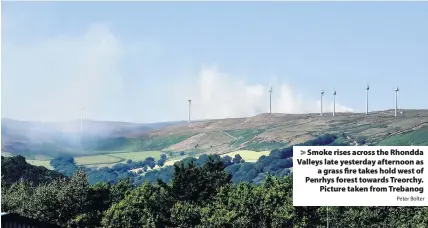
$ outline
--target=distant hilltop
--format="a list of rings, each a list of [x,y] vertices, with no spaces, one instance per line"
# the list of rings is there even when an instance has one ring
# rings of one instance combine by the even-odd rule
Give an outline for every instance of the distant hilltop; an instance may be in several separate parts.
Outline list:
[[[110,133],[114,134],[121,135],[134,132],[146,132],[155,129],[164,127],[169,125],[174,124],[180,123],[180,121],[162,122],[154,123],[138,123],[115,121],[83,120],[84,132],[86,134],[105,134]],[[40,133],[56,133],[60,132],[65,133],[80,133],[81,129],[80,120],[76,120],[60,122],[46,122],[28,121],[24,121],[16,120],[8,118],[2,118],[2,128],[6,130],[28,132],[34,131]]]
[[[61,123],[43,123],[19,121],[8,119],[2,119],[2,151],[24,154],[51,153],[50,156],[55,156],[63,153],[73,155],[88,155],[110,151],[139,151],[152,150],[177,152],[184,151],[189,151],[194,154],[213,153],[223,153],[243,149],[258,151],[293,145],[312,139],[321,134],[326,133],[340,134],[346,139],[359,145],[358,140],[364,139],[365,144],[375,144],[386,140],[396,135],[400,135],[415,131],[428,129],[428,110],[405,110],[399,116],[394,116],[394,110],[377,111],[368,113],[338,113],[334,116],[330,113],[326,113],[322,116],[316,113],[308,114],[284,114],[278,113],[257,115],[252,117],[193,121],[189,123],[187,121],[147,124],[101,121],[84,121],[84,136],[79,134],[80,125],[78,121],[73,121]],[[426,139],[416,143],[428,142],[428,135]],[[63,129],[72,129],[67,131]]]

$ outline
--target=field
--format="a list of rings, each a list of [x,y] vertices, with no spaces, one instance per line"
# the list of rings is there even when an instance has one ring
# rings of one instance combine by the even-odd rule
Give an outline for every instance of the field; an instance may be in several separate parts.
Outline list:
[[[159,151],[141,151],[139,152],[132,152],[118,153],[106,154],[106,156],[109,156],[127,160],[129,159],[133,161],[140,161],[145,159],[148,157],[152,157],[156,160],[159,160],[162,154],[164,154],[163,152]]]
[[[14,155],[8,152],[1,151],[1,156],[6,157],[10,157]]]
[[[50,161],[42,160],[26,160],[27,162],[28,163],[35,166],[42,166],[48,168],[46,169],[54,170],[54,168],[50,165]]]
[[[75,160],[76,164],[81,165],[87,165],[104,164],[108,164],[117,163],[123,161],[124,159],[107,155],[94,155],[92,156],[85,156],[75,157]]]
[[[139,152],[120,152],[104,154],[100,155],[84,156],[75,157],[75,161],[77,165],[82,165],[93,168],[110,167],[118,163],[126,162],[127,160],[138,161],[144,160],[148,157],[152,157],[156,160],[160,159],[161,154],[165,154],[160,151],[141,151]]]
[[[247,162],[256,162],[261,156],[266,155],[266,156],[270,154],[270,151],[261,151],[261,152],[246,150],[239,150],[237,151],[231,152],[224,154],[221,155],[222,157],[227,155],[233,158],[234,158],[235,155],[238,154]]]
[[[173,160],[169,160],[165,162],[164,166],[171,166],[175,164],[173,163],[175,163],[182,160],[183,159],[171,159]]]
[[[78,156],[74,158],[77,165],[82,165],[93,168],[110,167],[118,163],[126,162],[129,158],[133,161],[138,161],[146,159],[148,157],[152,157],[156,160],[159,160],[161,155],[166,153],[159,151],[142,151],[138,152],[120,152],[104,154],[97,155],[83,156]],[[54,170],[50,163],[49,157],[38,156],[39,159],[27,159],[27,163],[37,166],[43,166],[49,169]],[[182,159],[171,160],[167,161],[165,165],[173,165],[177,161]],[[12,154],[7,152],[1,152],[2,156],[12,156]]]

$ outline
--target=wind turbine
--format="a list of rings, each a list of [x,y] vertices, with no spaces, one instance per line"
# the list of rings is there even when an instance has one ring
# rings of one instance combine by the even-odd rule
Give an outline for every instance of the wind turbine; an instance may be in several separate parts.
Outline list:
[[[398,85],[395,90],[395,116],[397,116],[398,102],[398,94],[399,90]]]
[[[366,90],[366,114],[368,114],[368,104],[369,100],[368,95],[369,97],[368,93],[369,95],[369,85],[367,85]]]
[[[270,110],[269,108],[270,111],[270,115],[272,112],[272,102],[271,104],[272,96],[272,90],[273,92],[272,88],[272,86],[269,91],[270,93],[270,106],[269,104]]]
[[[336,90],[334,90],[333,95],[333,116],[335,116],[335,104]]]
[[[191,118],[190,120],[191,110],[191,99],[189,99],[188,102],[189,102],[188,111],[188,122],[190,123]]]
[[[320,116],[323,116],[323,98],[324,92],[325,91],[321,90],[321,109]]]

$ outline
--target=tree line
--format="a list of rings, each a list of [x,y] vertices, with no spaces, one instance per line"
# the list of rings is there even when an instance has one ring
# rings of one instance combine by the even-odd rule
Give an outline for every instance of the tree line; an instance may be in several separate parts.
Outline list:
[[[148,157],[141,161],[133,161],[129,159],[124,163],[117,163],[111,167],[93,168],[86,167],[77,165],[73,157],[71,156],[62,156],[51,160],[50,163],[55,170],[60,173],[66,176],[71,177],[79,168],[83,170],[87,173],[89,182],[91,184],[95,184],[99,182],[103,182],[114,183],[121,179],[130,178],[134,184],[136,182],[143,169],[145,173],[149,168],[152,169],[157,165],[163,167],[167,159],[167,155],[162,154],[160,158],[156,161],[153,157]],[[133,169],[139,169],[138,172],[129,172]]]
[[[268,173],[273,176],[282,177],[289,175],[293,164],[292,158],[293,150],[293,146],[288,147],[273,149],[268,156],[263,155],[254,163],[248,163],[238,154],[233,157],[228,156],[212,155],[217,159],[222,161],[225,167],[225,171],[232,175],[232,182],[236,184],[245,181],[252,183],[259,184],[265,179]],[[143,175],[140,173],[128,172],[132,169],[141,168],[146,171],[156,165],[163,166],[166,160],[165,154],[156,163],[153,158],[149,157],[142,161],[128,161],[126,164],[122,163],[117,164],[112,167],[94,168],[83,168],[88,176],[90,185],[100,182],[104,182],[115,183],[121,179],[129,178],[133,184],[140,185],[147,181],[154,184],[159,179],[165,182],[169,182],[172,178],[174,170],[173,166],[164,167],[160,169],[147,172]],[[75,163],[73,157],[60,157],[55,159],[51,160],[51,165],[59,172],[67,176],[71,176],[79,168]],[[313,139],[297,145],[306,146],[323,146],[327,145],[346,146],[346,143],[342,142],[342,138],[332,134],[323,134]],[[208,155],[202,155],[197,158],[191,157],[185,158],[182,162],[187,163],[192,162],[198,166],[202,166],[208,158]]]
[[[115,227],[131,228],[138,227],[284,227],[305,227],[312,228],[325,227],[327,222],[327,207],[292,207],[292,175],[281,177],[275,177],[268,174],[260,184],[250,183],[245,181],[238,184],[232,183],[232,175],[226,172],[223,162],[211,155],[203,165],[196,165],[193,161],[176,163],[173,167],[173,175],[169,183],[159,180],[155,183],[146,182],[139,186],[133,185],[129,179],[123,179],[114,184],[106,183],[89,184],[87,174],[84,170],[78,169],[71,178],[63,177],[48,178],[35,184],[28,180],[21,179],[7,187],[4,181],[10,172],[3,173],[1,210],[14,213],[65,227]],[[329,207],[329,227],[348,227],[352,228],[367,227],[413,227],[417,228],[428,227],[428,207]]]

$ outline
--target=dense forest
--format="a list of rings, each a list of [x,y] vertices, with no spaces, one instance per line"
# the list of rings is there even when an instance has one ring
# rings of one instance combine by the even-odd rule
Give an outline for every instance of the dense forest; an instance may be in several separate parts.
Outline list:
[[[245,181],[238,184],[232,183],[232,175],[225,171],[226,167],[220,159],[210,156],[203,165],[195,165],[193,161],[176,163],[173,167],[173,174],[169,183],[159,180],[155,183],[146,182],[139,186],[132,184],[129,178],[120,180],[116,184],[106,183],[89,184],[87,174],[84,170],[78,169],[71,178],[60,177],[52,173],[47,173],[44,182],[35,174],[38,184],[34,184],[30,177],[18,181],[9,186],[5,185],[5,179],[11,180],[11,170],[7,169],[3,174],[1,210],[15,213],[65,227],[121,227],[125,228],[144,227],[326,227],[328,213],[330,227],[376,227],[428,227],[428,207],[292,207],[292,175],[281,177],[272,177],[269,173],[259,185]],[[25,167],[29,164],[20,163]]]

